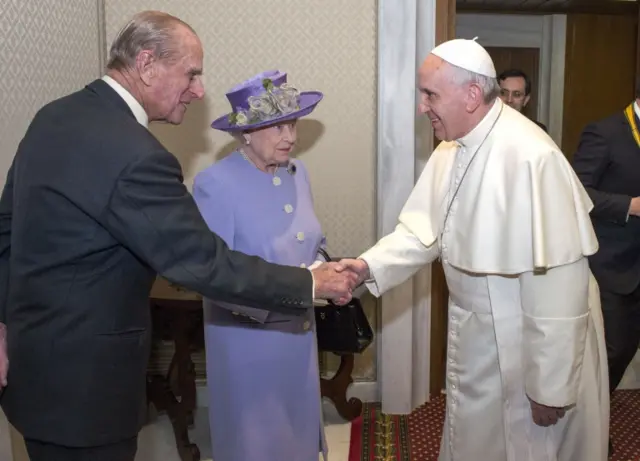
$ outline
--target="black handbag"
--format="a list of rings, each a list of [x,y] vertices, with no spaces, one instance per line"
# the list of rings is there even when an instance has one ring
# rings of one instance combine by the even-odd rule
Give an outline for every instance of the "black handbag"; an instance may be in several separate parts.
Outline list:
[[[353,298],[347,305],[339,306],[328,300],[327,306],[315,306],[315,313],[318,350],[338,354],[360,354],[372,343],[374,335],[372,329],[363,309],[361,302],[358,298]],[[325,250],[321,248],[318,252],[328,261],[332,261]]]

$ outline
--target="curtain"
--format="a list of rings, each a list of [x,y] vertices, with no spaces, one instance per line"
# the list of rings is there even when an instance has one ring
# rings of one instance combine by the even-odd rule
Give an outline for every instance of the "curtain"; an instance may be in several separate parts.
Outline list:
[[[394,230],[399,214],[433,148],[431,124],[426,123],[426,117],[417,117],[417,72],[420,65],[435,44],[435,0],[378,0],[378,123],[377,158],[377,237],[380,238]],[[406,415],[429,399],[429,390],[431,291],[431,267],[426,267],[412,279],[383,296],[381,300],[380,330],[378,334],[378,373],[377,378],[383,412]]]

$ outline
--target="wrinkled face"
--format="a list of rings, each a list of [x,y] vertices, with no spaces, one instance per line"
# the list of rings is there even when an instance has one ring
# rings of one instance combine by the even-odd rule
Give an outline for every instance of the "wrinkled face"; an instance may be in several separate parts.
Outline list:
[[[149,67],[149,77],[145,82],[148,86],[146,105],[150,120],[163,121],[176,125],[182,122],[188,105],[194,100],[201,100],[204,95],[204,89],[201,77],[203,66],[203,53],[202,46],[198,37],[185,27],[179,27],[176,31],[177,60],[153,60]]]
[[[285,164],[289,161],[291,152],[297,139],[296,119],[284,123],[256,130],[244,134],[245,139],[249,139],[249,144],[245,147],[249,149],[267,165]]]
[[[501,90],[500,96],[504,103],[521,112],[530,100],[530,95],[525,95],[526,85],[525,79],[521,77],[509,77],[499,82]]]
[[[449,141],[457,139],[463,136],[468,132],[469,114],[479,106],[478,95],[479,88],[471,84],[458,84],[453,79],[453,70],[450,65],[437,56],[430,54],[424,62],[419,71],[418,80],[420,95],[419,113],[428,115],[436,137],[440,140]]]

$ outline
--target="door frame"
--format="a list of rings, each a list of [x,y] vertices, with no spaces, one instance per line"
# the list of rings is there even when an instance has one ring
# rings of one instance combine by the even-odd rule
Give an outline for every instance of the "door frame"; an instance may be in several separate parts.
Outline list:
[[[533,90],[538,92],[538,120],[546,125],[553,140],[560,146],[562,142],[563,119],[567,17],[563,14],[544,15],[524,14],[486,14],[460,13],[456,18],[456,27],[455,38],[472,38],[476,36],[483,45],[489,47],[536,48],[540,50],[538,77],[538,88]]]
[[[447,319],[449,294],[441,262],[433,262],[432,266],[431,281],[431,319],[429,388],[431,396],[435,397],[441,393],[445,381],[446,365],[447,330],[448,326]],[[436,0],[436,45],[455,38],[456,22],[456,0]],[[439,141],[435,139],[433,144],[434,148]]]

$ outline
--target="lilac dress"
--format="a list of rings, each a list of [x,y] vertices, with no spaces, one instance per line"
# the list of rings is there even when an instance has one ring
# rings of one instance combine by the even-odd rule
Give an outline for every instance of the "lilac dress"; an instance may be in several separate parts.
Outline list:
[[[227,306],[223,307],[212,300],[204,300],[205,332],[212,452],[214,461],[317,461],[319,452],[327,453],[322,421],[318,363],[313,310],[303,317],[292,317],[259,310],[258,321]],[[321,227],[315,215],[307,172],[301,162],[295,160],[296,172],[291,174],[281,167],[275,175],[260,171],[239,153],[235,152],[197,175],[194,182],[193,193],[199,208],[209,226],[233,249],[279,264],[304,267],[312,264],[323,241]]]

